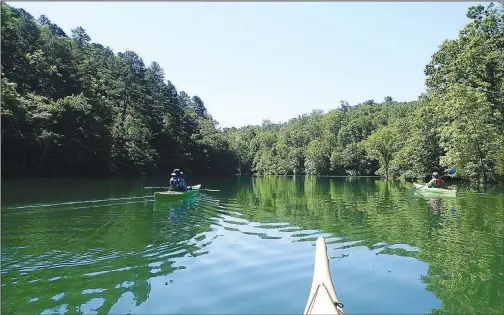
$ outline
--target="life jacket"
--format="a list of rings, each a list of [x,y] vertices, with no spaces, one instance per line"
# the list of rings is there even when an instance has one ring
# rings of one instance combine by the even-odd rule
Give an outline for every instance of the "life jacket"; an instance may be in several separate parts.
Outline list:
[[[437,179],[434,179],[433,186],[436,187],[440,187],[441,185],[441,180],[439,178],[435,178]]]
[[[182,184],[180,178],[172,177],[170,180],[170,189],[173,190],[184,190],[184,187],[183,189]]]

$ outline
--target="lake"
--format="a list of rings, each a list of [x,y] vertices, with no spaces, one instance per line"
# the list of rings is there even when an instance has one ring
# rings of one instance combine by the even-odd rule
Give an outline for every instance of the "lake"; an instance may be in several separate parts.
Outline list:
[[[375,178],[271,177],[258,178],[239,177],[228,179],[197,181],[202,187],[220,191],[202,191],[196,198],[172,203],[154,202],[153,191],[143,187],[166,185],[166,181],[147,179],[68,179],[2,180],[1,313],[52,314],[302,314],[310,290],[316,237],[326,237],[334,286],[347,314],[391,314],[504,313],[504,197],[501,186],[492,186],[488,193],[475,192],[464,186],[457,198],[428,196],[412,192],[410,183],[390,182]]]

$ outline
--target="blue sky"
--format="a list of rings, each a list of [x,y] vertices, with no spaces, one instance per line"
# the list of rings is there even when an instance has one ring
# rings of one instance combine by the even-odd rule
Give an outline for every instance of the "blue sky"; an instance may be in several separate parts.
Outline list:
[[[284,2],[268,3],[236,2],[232,3],[216,2],[44,2],[10,2],[14,6],[24,8],[36,18],[43,14],[69,34],[72,28],[82,26],[94,42],[109,46],[116,52],[132,50],[138,53],[147,65],[156,60],[164,70],[166,76],[178,89],[201,97],[210,113],[223,127],[259,124],[266,118],[278,123],[315,109],[327,111],[338,107],[341,100],[347,100],[351,105],[370,99],[378,101],[389,95],[399,101],[415,100],[425,89],[424,67],[443,40],[457,38],[459,32],[468,21],[466,17],[467,8],[475,4],[467,2],[303,2]]]

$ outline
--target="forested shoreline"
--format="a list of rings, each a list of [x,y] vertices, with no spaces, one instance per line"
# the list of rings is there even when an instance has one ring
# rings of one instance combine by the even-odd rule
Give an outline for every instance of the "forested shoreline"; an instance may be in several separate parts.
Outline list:
[[[457,166],[457,176],[465,180],[500,181],[504,178],[504,4],[471,7],[466,15],[471,19],[456,39],[444,41],[425,69],[427,89],[416,101],[401,103],[388,96],[380,103],[370,100],[353,106],[343,101],[328,113],[316,110],[281,124],[266,121],[260,126],[221,129],[206,109],[202,98],[179,91],[164,75],[163,69],[155,62],[147,66],[134,51],[114,53],[111,48],[93,42],[81,26],[67,34],[45,16],[36,19],[23,9],[15,8],[2,2],[1,39],[2,177],[149,175],[169,172],[175,166],[199,175],[280,175],[289,174],[338,175],[382,175],[391,178],[422,178],[431,172]]]

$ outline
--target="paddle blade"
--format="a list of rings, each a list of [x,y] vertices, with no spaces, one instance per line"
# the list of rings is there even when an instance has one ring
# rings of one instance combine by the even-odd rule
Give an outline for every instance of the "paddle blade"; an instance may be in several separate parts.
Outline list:
[[[452,167],[448,172],[449,175],[454,175],[456,172],[456,167]]]

